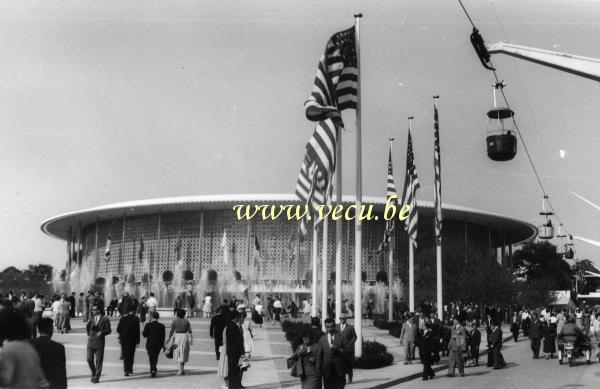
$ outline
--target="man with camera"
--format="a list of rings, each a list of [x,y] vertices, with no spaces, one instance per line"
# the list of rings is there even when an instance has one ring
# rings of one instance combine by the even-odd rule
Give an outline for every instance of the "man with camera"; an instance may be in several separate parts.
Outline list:
[[[105,337],[111,333],[111,327],[109,319],[104,316],[98,305],[94,304],[91,308],[91,317],[86,326],[86,331],[88,336],[87,351],[87,361],[92,373],[91,382],[94,383],[98,383],[102,368],[105,343]]]

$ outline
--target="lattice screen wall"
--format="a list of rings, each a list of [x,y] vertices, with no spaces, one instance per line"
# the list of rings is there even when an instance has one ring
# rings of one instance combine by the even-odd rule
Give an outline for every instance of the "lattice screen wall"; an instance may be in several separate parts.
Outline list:
[[[233,271],[238,271],[244,279],[248,277],[266,280],[304,280],[312,267],[312,232],[310,228],[305,240],[300,245],[300,261],[298,261],[298,241],[296,237],[297,223],[285,220],[248,222],[235,220],[234,213],[229,209],[143,215],[100,221],[96,254],[96,222],[83,227],[83,260],[95,270],[97,277],[104,277],[109,273],[122,279],[123,274],[133,272],[136,281],[140,281],[144,273],[160,277],[165,270],[173,270],[180,259],[184,268],[192,271],[195,279],[199,279],[202,269],[215,269],[221,279],[231,278]],[[374,281],[377,273],[381,270],[387,271],[387,249],[380,253],[376,252],[382,238],[385,225],[380,214],[380,221],[363,221],[363,269],[367,274],[367,281]],[[344,221],[343,227],[342,280],[354,279],[355,240],[354,223]],[[395,238],[394,275],[405,279],[408,269],[408,240],[401,224],[397,223]],[[468,243],[481,250],[487,247],[488,231],[486,227],[468,223]],[[419,215],[419,245],[433,245],[433,221],[431,216]],[[443,241],[464,239],[464,221],[445,220]],[[335,222],[330,222],[328,230],[328,275],[335,271]],[[111,255],[109,261],[104,261],[108,234],[111,238]],[[501,238],[499,231],[492,231],[493,246],[498,245]],[[318,254],[322,259],[322,234],[319,233]],[[416,249],[414,261],[419,261],[420,255],[427,255]],[[144,250],[140,261],[140,240],[144,241]],[[255,251],[255,236],[260,248],[260,256]],[[224,231],[226,231],[226,248],[222,247]],[[228,261],[224,260],[226,249]]]

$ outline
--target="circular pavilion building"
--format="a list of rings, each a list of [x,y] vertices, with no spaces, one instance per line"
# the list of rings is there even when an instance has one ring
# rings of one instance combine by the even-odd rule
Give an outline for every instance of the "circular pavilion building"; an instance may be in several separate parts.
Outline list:
[[[250,294],[268,284],[272,291],[294,290],[305,294],[311,281],[312,232],[303,239],[298,238],[298,222],[287,218],[284,214],[275,219],[265,220],[258,216],[251,220],[238,220],[233,207],[237,205],[301,205],[296,197],[288,194],[241,194],[192,196],[133,201],[106,205],[59,215],[44,221],[41,227],[44,233],[67,242],[67,275],[65,281],[71,290],[81,292],[94,285],[107,287],[117,293],[118,285],[146,293],[152,289],[160,293],[171,285],[176,289],[184,285],[197,289],[199,299],[209,281],[228,281],[250,286]],[[503,266],[509,265],[513,246],[536,236],[536,226],[508,217],[445,203],[443,210],[442,246],[445,259],[476,254],[490,260],[496,260]],[[382,240],[386,223],[383,217],[385,198],[363,197],[364,205],[371,205],[379,220],[363,220],[363,280],[372,284],[384,274],[387,280],[388,253],[378,249]],[[415,251],[415,263],[435,257],[434,218],[433,202],[418,201],[418,246]],[[354,281],[354,221],[343,221],[342,281]],[[408,236],[402,227],[395,229],[394,278],[408,283]],[[335,270],[335,222],[330,221],[328,232],[328,269]],[[344,196],[344,207],[354,204],[354,197]],[[319,238],[318,251],[321,259],[322,242]]]

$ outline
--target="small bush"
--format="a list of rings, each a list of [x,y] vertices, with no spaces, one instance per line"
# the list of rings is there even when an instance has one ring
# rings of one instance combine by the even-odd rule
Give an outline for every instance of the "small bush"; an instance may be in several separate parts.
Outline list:
[[[390,323],[386,320],[388,319],[379,318],[375,318],[373,322],[373,325],[377,328],[386,330],[390,328]]]
[[[375,369],[391,365],[393,361],[393,356],[387,352],[387,348],[383,344],[373,341],[365,341],[363,344],[363,352],[361,357],[356,359],[355,367],[361,369]]]

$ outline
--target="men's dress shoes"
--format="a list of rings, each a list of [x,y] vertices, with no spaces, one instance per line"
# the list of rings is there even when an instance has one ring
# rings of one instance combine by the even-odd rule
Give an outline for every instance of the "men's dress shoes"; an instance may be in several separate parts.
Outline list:
[[[456,375],[452,374],[447,374],[446,377],[453,377]]]
[[[127,378],[129,376],[129,372],[125,372],[124,376],[125,375]]]
[[[464,377],[465,376],[463,372],[462,374],[461,372],[460,377]]]

